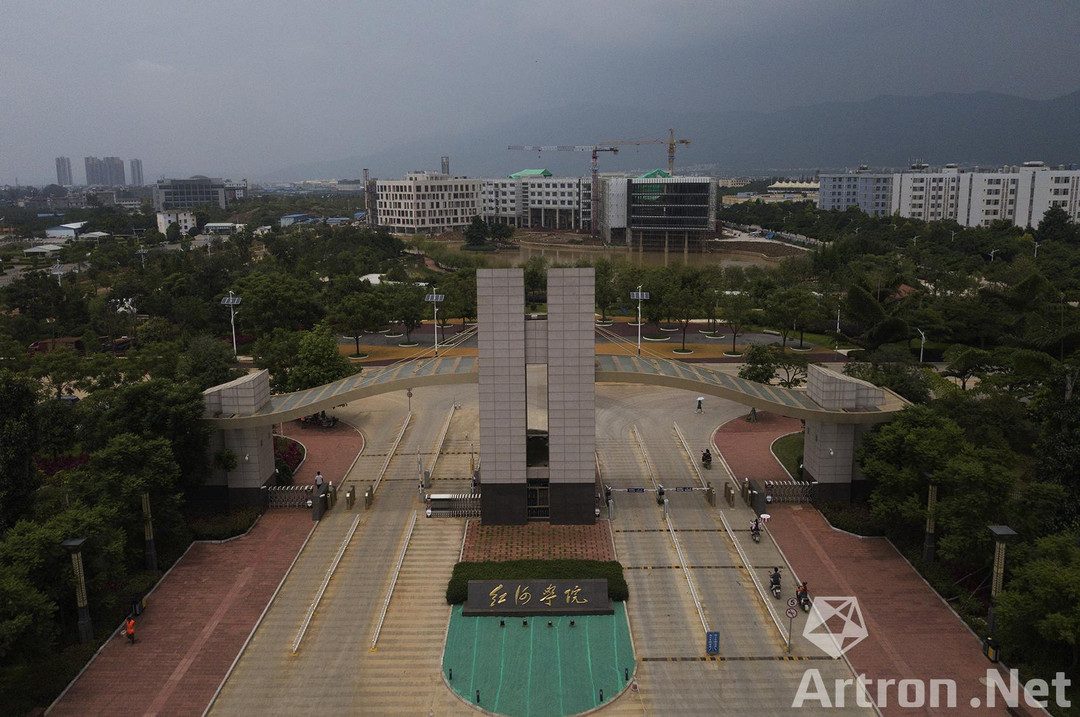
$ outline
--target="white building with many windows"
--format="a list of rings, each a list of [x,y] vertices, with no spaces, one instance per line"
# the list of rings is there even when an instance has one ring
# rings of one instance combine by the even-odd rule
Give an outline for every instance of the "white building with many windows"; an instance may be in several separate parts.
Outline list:
[[[591,183],[588,177],[554,177],[547,169],[526,169],[504,178],[483,180],[483,217],[489,222],[510,224],[517,227],[584,231],[590,229],[591,215]]]
[[[376,180],[376,200],[378,225],[400,234],[435,233],[464,230],[475,216],[481,215],[481,189],[483,180],[458,177],[431,171],[409,172],[403,180]]]
[[[881,217],[893,214],[892,193],[894,175],[890,173],[874,173],[863,167],[856,171],[844,174],[823,174],[819,176],[819,185],[818,208],[828,210],[844,210],[852,206],[858,207],[870,216]]]
[[[1080,221],[1080,169],[1051,169],[1041,162],[1028,162],[1021,166],[1004,167],[994,172],[969,172],[951,164],[933,171],[925,165],[914,165],[907,171],[890,174],[874,174],[860,171],[839,175],[822,175],[818,208],[843,210],[855,205],[872,216],[895,215],[927,221],[953,220],[964,226],[987,226],[1002,219],[1020,227],[1037,226],[1050,206],[1059,206],[1075,221]]]

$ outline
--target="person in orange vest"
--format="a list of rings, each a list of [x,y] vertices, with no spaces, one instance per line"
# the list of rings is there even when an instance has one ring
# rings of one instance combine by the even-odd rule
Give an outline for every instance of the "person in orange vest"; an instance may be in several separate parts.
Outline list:
[[[132,645],[135,641],[135,617],[129,616],[126,621],[124,627],[124,631],[127,638]]]

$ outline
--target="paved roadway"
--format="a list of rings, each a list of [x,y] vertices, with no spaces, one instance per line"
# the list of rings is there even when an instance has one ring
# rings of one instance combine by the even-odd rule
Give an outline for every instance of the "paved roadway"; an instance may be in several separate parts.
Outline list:
[[[462,519],[418,520],[375,651],[370,645],[412,513],[419,509],[415,453],[419,451],[426,467],[452,405],[458,404],[433,475],[432,490],[450,492],[467,488],[470,454],[478,445],[477,398],[473,388],[448,386],[413,391],[413,417],[370,510],[345,509],[343,501],[322,521],[210,710],[212,714],[469,714],[474,712],[443,686],[439,665],[449,612],[442,595],[465,531]],[[702,494],[669,492],[671,516],[712,630],[720,631],[720,660],[705,661],[704,632],[679,563],[654,495],[617,493],[614,532],[619,559],[626,566],[631,595],[628,605],[637,658],[638,692],[628,690],[603,709],[607,714],[774,714],[787,711],[804,669],[816,666],[826,679],[851,676],[844,663],[821,659],[797,638],[792,654],[811,660],[785,661],[783,641],[719,520],[719,508],[709,508]],[[598,451],[605,479],[616,488],[652,484],[629,429],[637,424],[652,466],[669,489],[696,482],[693,466],[670,427],[677,419],[692,449],[699,452],[718,424],[745,411],[740,405],[712,399],[704,415],[695,415],[693,394],[659,388],[614,385],[597,387]],[[342,487],[367,487],[382,465],[408,410],[408,399],[400,393],[360,401],[336,412],[364,432],[368,444]],[[361,519],[295,657],[291,648],[317,589],[357,514]],[[747,546],[759,577],[780,558],[766,537],[762,544]],[[748,509],[726,509],[740,543],[747,543]],[[543,401],[531,395],[530,417],[540,415]],[[720,470],[705,475],[720,486]]]

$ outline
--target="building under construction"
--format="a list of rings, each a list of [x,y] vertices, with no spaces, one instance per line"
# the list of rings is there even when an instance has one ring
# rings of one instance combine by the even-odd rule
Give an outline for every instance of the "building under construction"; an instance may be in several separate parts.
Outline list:
[[[716,212],[717,200],[716,181],[707,177],[672,177],[660,169],[640,177],[602,177],[603,195],[600,230],[602,238],[608,243],[621,244],[640,251],[701,251],[704,241],[716,235]]]

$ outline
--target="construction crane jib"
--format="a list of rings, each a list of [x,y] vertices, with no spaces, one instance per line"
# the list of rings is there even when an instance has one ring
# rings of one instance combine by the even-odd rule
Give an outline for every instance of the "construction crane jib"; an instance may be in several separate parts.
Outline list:
[[[666,144],[668,147],[668,173],[674,176],[674,166],[676,147],[678,145],[690,145],[690,139],[675,139],[674,133],[674,129],[669,129],[669,139],[665,140],[661,139],[643,140],[628,140],[607,142],[606,145],[618,145],[622,146],[629,145],[633,146],[650,145],[662,145]]]
[[[598,152],[605,152],[618,153],[619,149],[613,146],[601,145],[549,145],[545,146],[529,145],[509,145],[507,150],[540,151],[575,151],[591,153],[591,215],[590,224],[591,234],[594,238],[598,236],[598,218],[599,185],[598,178]]]

